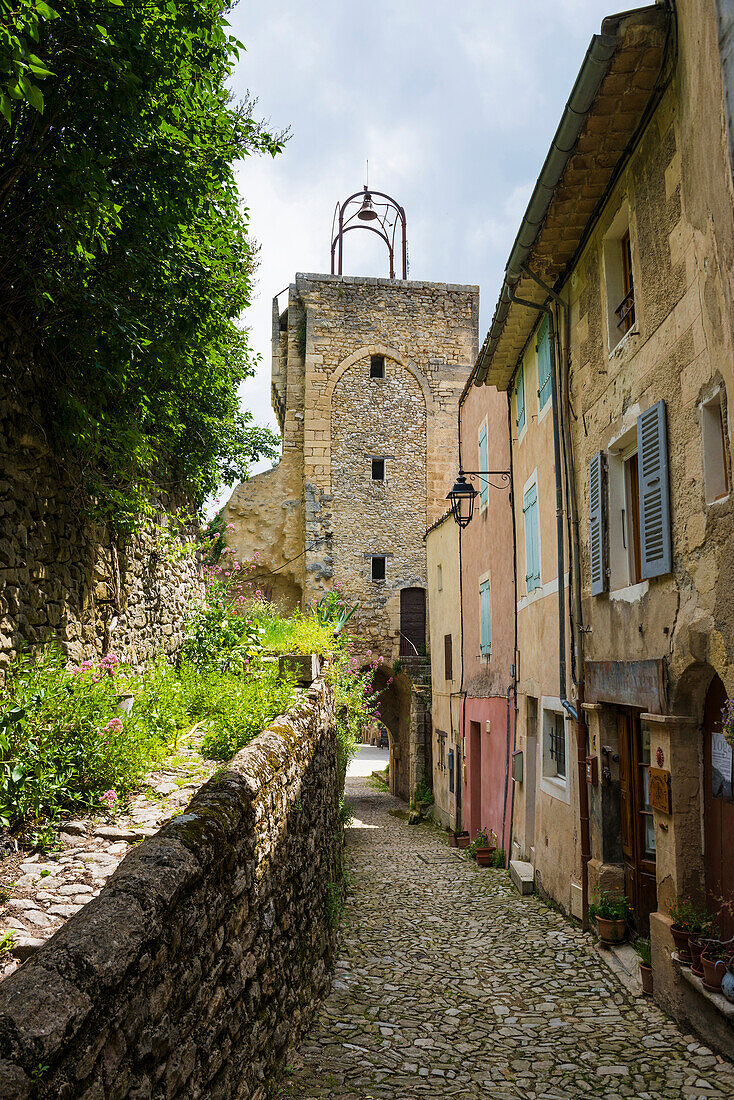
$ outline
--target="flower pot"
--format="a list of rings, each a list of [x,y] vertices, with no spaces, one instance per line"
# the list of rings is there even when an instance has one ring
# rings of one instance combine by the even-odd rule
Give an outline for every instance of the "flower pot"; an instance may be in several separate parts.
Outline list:
[[[713,992],[718,992],[721,990],[722,980],[727,970],[727,966],[725,962],[721,960],[713,960],[708,958],[702,953],[701,960],[703,966],[704,976],[703,983],[705,988]]]
[[[468,848],[471,842],[470,837],[468,833],[459,834],[456,838],[456,846],[460,849],[464,849]]]
[[[689,966],[692,961],[688,943],[689,937],[689,932],[675,925],[671,925],[671,931],[678,956],[678,961],[685,966]]]
[[[729,968],[722,978],[721,989],[722,994],[731,1002],[734,1003],[734,972],[730,964]]]
[[[468,846],[469,840],[469,833],[465,831],[458,832],[453,830],[450,835],[450,846],[455,848]],[[460,840],[466,840],[465,844],[460,844]]]
[[[691,972],[702,978],[704,974],[701,962],[701,957],[705,944],[695,936],[691,935],[688,939],[689,952],[691,957]]]
[[[475,855],[476,861],[479,867],[487,867],[491,866],[493,853],[496,851],[496,847],[483,847],[476,849]]]
[[[653,974],[652,967],[645,965],[641,961],[639,965],[640,975],[640,979],[643,993],[649,996],[651,996],[653,992]]]
[[[607,944],[614,944],[622,942],[625,938],[626,934],[626,921],[623,919],[613,919],[603,918],[597,915],[596,918],[597,927],[601,941]]]

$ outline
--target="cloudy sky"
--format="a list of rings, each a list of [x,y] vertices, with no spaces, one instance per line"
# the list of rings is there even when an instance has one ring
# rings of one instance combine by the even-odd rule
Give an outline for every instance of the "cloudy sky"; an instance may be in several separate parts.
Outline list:
[[[602,17],[626,6],[601,0],[319,0],[240,1],[229,16],[233,31],[246,47],[233,81],[235,91],[258,97],[258,113],[276,129],[291,128],[292,136],[280,157],[248,159],[239,170],[239,184],[262,255],[253,303],[242,319],[262,360],[258,375],[243,386],[242,400],[259,422],[275,426],[269,401],[271,299],[300,272],[328,272],[331,222],[335,203],[363,186],[367,158],[371,185],[394,196],[406,209],[411,278],[477,284],[481,287],[481,340],[490,321],[509,249],[592,34],[599,32]],[[386,253],[372,234],[353,233],[345,244],[345,274],[388,275]]]

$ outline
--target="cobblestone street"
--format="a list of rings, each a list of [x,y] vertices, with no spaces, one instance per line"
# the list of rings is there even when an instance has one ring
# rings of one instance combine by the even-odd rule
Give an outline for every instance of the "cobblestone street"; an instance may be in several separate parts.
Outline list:
[[[734,1068],[666,1018],[652,1002],[631,996],[597,956],[590,939],[536,898],[519,898],[503,871],[481,870],[462,860],[434,828],[406,825],[403,803],[370,788],[363,777],[347,780],[347,795],[354,804],[355,822],[347,837],[351,886],[332,991],[292,1063],[279,1095],[290,1100],[361,1100],[431,1098],[566,1100],[571,1097],[672,1099],[695,1097],[722,1098],[734,1096]]]

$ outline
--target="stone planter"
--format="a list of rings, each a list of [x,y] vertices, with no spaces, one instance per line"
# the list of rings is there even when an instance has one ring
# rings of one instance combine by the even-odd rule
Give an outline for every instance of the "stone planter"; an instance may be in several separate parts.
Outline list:
[[[280,677],[293,676],[299,686],[306,687],[319,677],[321,670],[321,659],[317,653],[310,654],[284,654],[279,657],[279,673]]]
[[[491,866],[493,853],[496,851],[496,847],[484,847],[476,849],[475,857],[478,867],[487,867]]]
[[[705,954],[702,954],[701,959],[704,974],[703,983],[706,989],[713,992],[720,992],[723,977],[727,970],[727,964],[722,960],[714,960],[707,958]]]
[[[609,944],[615,944],[623,942],[626,936],[626,921],[623,919],[613,919],[603,918],[597,915],[596,918],[597,929],[602,943]]]
[[[692,960],[689,948],[689,932],[673,924],[670,930],[674,940],[679,962],[685,966],[690,966]]]
[[[642,990],[645,995],[652,996],[653,992],[653,974],[652,967],[646,965],[640,962],[639,967]]]

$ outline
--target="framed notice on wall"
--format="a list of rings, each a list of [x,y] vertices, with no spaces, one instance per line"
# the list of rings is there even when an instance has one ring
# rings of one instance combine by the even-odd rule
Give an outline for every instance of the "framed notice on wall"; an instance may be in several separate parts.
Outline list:
[[[712,796],[714,797],[732,800],[733,796],[732,781],[732,770],[734,753],[732,747],[721,732],[712,732],[711,751]]]

